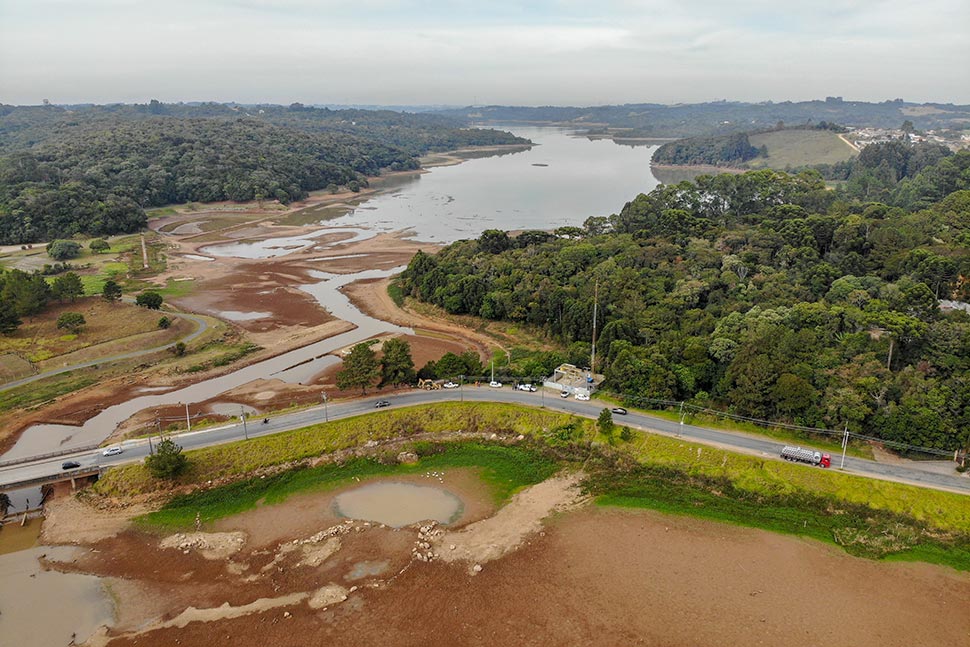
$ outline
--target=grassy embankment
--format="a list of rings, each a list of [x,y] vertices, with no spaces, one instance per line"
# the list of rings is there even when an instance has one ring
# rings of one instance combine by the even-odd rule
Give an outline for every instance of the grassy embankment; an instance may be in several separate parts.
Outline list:
[[[751,145],[757,147],[765,146],[768,152],[768,157],[759,157],[747,162],[746,166],[753,169],[768,168],[783,170],[818,164],[831,164],[847,160],[856,155],[856,151],[838,136],[835,132],[825,130],[791,129],[749,135]]]
[[[591,476],[585,485],[601,504],[648,508],[672,514],[684,514],[812,538],[842,546],[847,552],[870,557],[930,561],[970,571],[970,507],[966,496],[753,457],[657,435],[636,433],[633,440],[610,449],[592,421],[547,411],[510,405],[445,403],[376,413],[267,437],[191,452],[191,468],[179,480],[180,485],[201,486],[207,479],[222,479],[225,485],[174,498],[159,511],[141,519],[147,526],[186,527],[198,511],[207,522],[265,503],[279,502],[295,492],[335,487],[353,478],[458,466],[480,466],[500,501],[519,487],[535,482],[568,462],[562,458],[550,459],[550,447],[575,463],[580,460]],[[401,447],[371,458],[353,458],[344,463],[252,477],[254,470],[286,464],[374,440],[459,430],[529,435],[522,446],[496,448],[474,444],[453,444],[431,453],[429,443],[414,443],[422,461],[414,467],[394,465],[393,456]],[[170,485],[153,480],[140,464],[111,470],[95,487],[96,494],[120,497],[168,489]]]

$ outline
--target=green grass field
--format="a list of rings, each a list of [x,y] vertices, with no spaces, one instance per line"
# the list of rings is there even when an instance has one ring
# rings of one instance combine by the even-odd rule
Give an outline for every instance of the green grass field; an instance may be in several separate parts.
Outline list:
[[[328,464],[314,468],[290,470],[267,478],[251,478],[222,487],[176,497],[161,509],[138,518],[141,524],[148,527],[189,528],[194,524],[196,513],[206,523],[251,509],[263,504],[270,505],[282,502],[294,494],[327,491],[356,480],[399,474],[414,474],[434,470],[461,468],[476,468],[496,504],[504,503],[516,490],[545,480],[560,467],[555,461],[525,448],[475,443],[451,443],[441,446],[419,442],[415,447],[421,456],[416,464],[383,463],[373,458],[356,458],[341,464]]]
[[[751,168],[762,168],[766,167],[781,170],[816,164],[831,164],[849,159],[857,154],[852,148],[838,137],[837,133],[821,130],[804,130],[792,129],[756,134],[748,136],[752,146],[758,147],[765,146],[768,151],[768,158],[760,157],[750,161],[747,166]]]

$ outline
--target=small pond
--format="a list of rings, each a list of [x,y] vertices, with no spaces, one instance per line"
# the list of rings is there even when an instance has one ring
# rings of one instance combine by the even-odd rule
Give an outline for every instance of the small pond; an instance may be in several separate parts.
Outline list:
[[[382,481],[370,484],[341,493],[334,499],[333,510],[338,516],[380,523],[393,527],[402,527],[423,521],[434,520],[444,524],[454,522],[462,514],[464,506],[461,500],[450,492],[440,488],[407,483]]]

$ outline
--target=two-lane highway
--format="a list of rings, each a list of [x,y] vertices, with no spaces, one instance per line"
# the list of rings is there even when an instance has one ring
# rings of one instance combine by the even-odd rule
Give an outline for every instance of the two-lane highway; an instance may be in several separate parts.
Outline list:
[[[243,439],[246,432],[250,438],[300,428],[324,421],[325,416],[332,420],[350,417],[374,411],[374,403],[380,399],[387,399],[396,407],[447,401],[485,402],[490,401],[540,406],[595,419],[606,404],[599,402],[581,402],[572,398],[562,399],[555,391],[523,392],[507,388],[495,389],[483,386],[449,390],[429,391],[420,390],[336,403],[274,417],[264,424],[261,419],[249,419],[245,427],[238,423],[171,436],[185,449],[195,449]],[[778,461],[782,444],[766,438],[742,433],[724,431],[671,421],[630,410],[626,416],[615,416],[617,423],[636,429],[660,433]],[[0,489],[16,483],[61,473],[63,463],[72,459],[83,466],[112,466],[141,460],[150,453],[148,440],[133,440],[122,443],[124,452],[118,456],[104,457],[101,450],[84,452],[0,468]],[[955,472],[951,475],[920,469],[917,464],[905,465],[880,463],[870,460],[847,457],[844,471],[860,475],[970,494],[970,479]],[[821,469],[806,465],[804,469]],[[833,465],[840,460],[833,456]]]

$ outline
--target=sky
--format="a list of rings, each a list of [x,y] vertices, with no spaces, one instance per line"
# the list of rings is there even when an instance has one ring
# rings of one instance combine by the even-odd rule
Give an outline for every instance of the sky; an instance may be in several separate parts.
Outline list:
[[[439,105],[592,105],[646,102],[805,100],[839,95],[852,100],[970,103],[970,1],[966,0],[607,0],[536,0],[528,3],[497,0],[0,0],[0,102],[10,104],[141,102],[154,98],[165,102],[209,100],[260,103]]]

